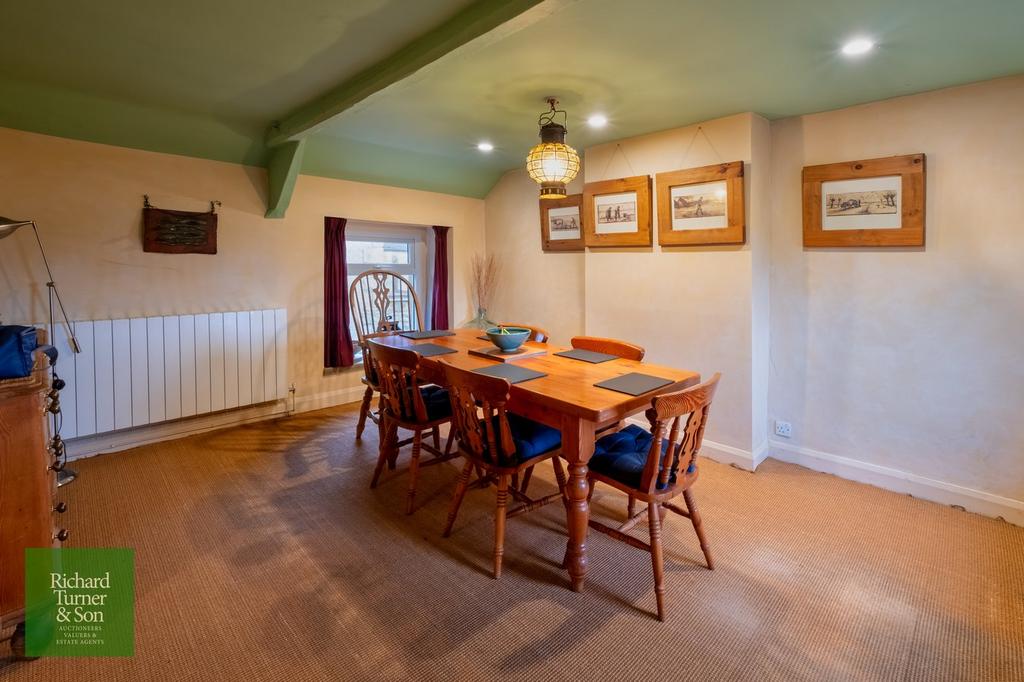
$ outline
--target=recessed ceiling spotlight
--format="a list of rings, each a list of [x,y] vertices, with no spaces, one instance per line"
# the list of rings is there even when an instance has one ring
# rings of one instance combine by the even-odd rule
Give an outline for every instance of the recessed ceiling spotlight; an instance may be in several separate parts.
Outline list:
[[[477,148],[480,151],[485,152],[489,152],[493,151],[494,147],[492,143],[485,141],[481,141],[483,142],[478,143]]]
[[[608,121],[607,117],[602,114],[594,114],[587,119],[587,123],[590,127],[595,128],[601,128],[607,125]]]
[[[874,42],[867,38],[861,37],[852,39],[845,43],[841,49],[842,53],[847,56],[858,56],[863,55],[872,50],[874,46]]]

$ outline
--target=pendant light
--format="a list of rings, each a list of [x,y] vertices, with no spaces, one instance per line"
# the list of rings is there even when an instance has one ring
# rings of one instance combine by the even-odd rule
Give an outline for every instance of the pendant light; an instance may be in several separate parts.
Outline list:
[[[577,176],[580,166],[580,158],[575,149],[565,144],[567,115],[565,111],[557,109],[558,100],[554,98],[547,98],[550,110],[540,115],[538,119],[541,143],[532,148],[527,157],[527,170],[531,178],[540,185],[540,199],[563,198],[567,195],[566,185]],[[558,123],[554,120],[560,113],[564,123]]]

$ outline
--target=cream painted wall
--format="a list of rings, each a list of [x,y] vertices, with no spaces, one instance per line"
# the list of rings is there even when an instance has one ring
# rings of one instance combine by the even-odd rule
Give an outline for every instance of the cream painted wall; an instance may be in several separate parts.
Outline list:
[[[300,175],[286,219],[265,220],[266,177],[263,169],[76,141],[0,128],[0,214],[36,219],[71,319],[87,319],[287,307],[289,315],[289,378],[295,383],[300,407],[313,407],[348,401],[360,390],[358,369],[323,375],[323,216],[332,215],[373,221],[452,226],[453,322],[470,317],[467,280],[469,255],[484,251],[484,201],[475,199]],[[217,256],[149,254],[141,251],[140,222],[143,193],[157,206],[187,210],[205,210],[210,200],[221,200]],[[45,319],[45,278],[30,232],[23,231],[0,243],[0,317],[11,323]]]
[[[760,406],[764,399],[753,400],[752,342],[755,334],[752,287],[756,270],[750,244],[732,247],[661,247],[657,245],[657,216],[654,210],[654,247],[593,249],[586,251],[586,333],[625,339],[644,345],[649,361],[697,370],[706,379],[717,371],[723,374],[706,439],[748,454],[764,440],[762,433],[754,435],[752,417],[755,402]],[[703,123],[703,136],[692,126],[641,136],[587,149],[585,153],[585,182],[662,172],[735,160],[745,161],[746,205],[751,207],[751,189],[758,172],[767,177],[767,160],[753,160],[753,129],[757,126],[759,151],[764,145],[764,132],[758,116],[742,114]],[[750,233],[768,234],[763,211],[757,210],[747,215]],[[757,333],[767,338],[767,316]],[[767,390],[759,381],[758,390]],[[764,265],[758,260],[759,273]]]
[[[508,171],[486,197],[486,251],[498,257],[502,265],[498,290],[490,312],[494,320],[538,325],[550,332],[553,342],[567,345],[572,337],[584,333],[584,270],[585,260],[583,252],[543,252],[541,245],[538,186],[523,170]],[[582,192],[582,179],[578,178],[568,186],[569,193]]]
[[[586,181],[742,159],[746,162],[748,242],[743,247],[618,249],[564,255],[541,253],[535,185],[519,171],[507,173],[484,201],[302,175],[286,220],[262,219],[266,179],[261,169],[72,141],[0,128],[0,213],[37,218],[72,317],[80,319],[287,306],[291,327],[290,374],[306,407],[350,400],[358,390],[358,372],[322,375],[322,217],[331,214],[374,221],[453,225],[454,324],[472,315],[467,285],[469,256],[486,248],[506,261],[503,284],[492,311],[497,317],[545,324],[560,342],[579,332],[628,338],[647,346],[650,360],[725,374],[707,438],[738,453],[752,452],[755,464],[772,418],[793,422],[792,441],[772,440],[770,453],[850,475],[883,482],[904,478],[916,495],[944,489],[954,501],[977,492],[987,514],[1014,503],[1018,522],[1024,521],[1024,357],[1024,278],[1020,277],[1024,206],[1024,76],[773,122],[746,113],[702,124],[715,147],[699,136],[684,159],[694,126],[653,134],[585,150]],[[805,165],[913,152],[928,154],[927,245],[926,249],[802,249],[799,170]],[[139,210],[144,192],[158,205],[201,210],[211,198],[223,201],[218,257],[142,254],[139,244]],[[45,316],[44,283],[29,232],[0,242],[0,314],[9,322]]]
[[[772,371],[769,394],[772,417],[793,422],[793,445],[1021,501],[1024,497],[1024,330],[1024,190],[1024,77],[1014,77],[774,122],[772,128],[774,202],[772,212],[771,343]],[[926,152],[927,156],[926,248],[920,249],[802,249],[800,172],[803,165]]]

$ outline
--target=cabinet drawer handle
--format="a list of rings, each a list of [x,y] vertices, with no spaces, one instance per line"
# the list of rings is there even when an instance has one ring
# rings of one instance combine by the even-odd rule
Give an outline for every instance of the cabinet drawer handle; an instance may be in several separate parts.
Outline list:
[[[53,511],[57,513],[62,514],[66,512],[68,507],[66,502],[62,501],[53,507]]]
[[[66,541],[69,535],[69,531],[66,529],[61,529],[54,535],[55,539],[61,542]]]

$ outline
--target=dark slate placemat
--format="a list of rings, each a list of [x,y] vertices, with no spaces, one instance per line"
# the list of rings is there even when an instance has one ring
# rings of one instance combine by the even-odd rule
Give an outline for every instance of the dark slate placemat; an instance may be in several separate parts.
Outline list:
[[[640,373],[632,372],[594,384],[595,386],[634,396],[638,396],[673,383],[672,380]]]
[[[471,370],[475,373],[506,379],[511,383],[515,384],[546,376],[544,373],[507,363]]]
[[[619,358],[615,355],[582,349],[573,349],[554,353],[554,355],[560,356],[595,364],[601,363]]]
[[[403,332],[399,334],[400,336],[414,340],[434,338],[455,335],[455,333],[448,330],[427,330],[423,331],[413,331]]]
[[[411,348],[424,357],[428,357],[459,352],[456,349],[431,343],[414,344]]]

